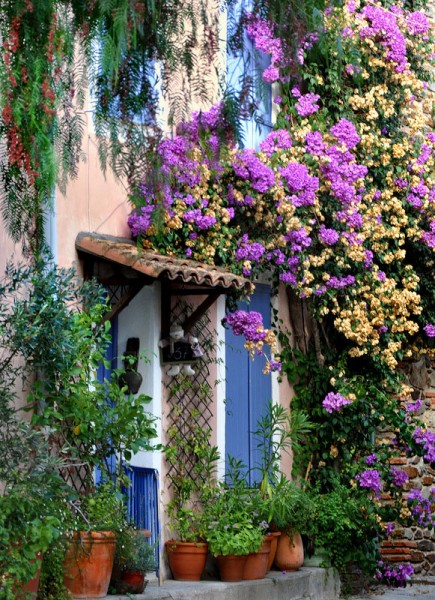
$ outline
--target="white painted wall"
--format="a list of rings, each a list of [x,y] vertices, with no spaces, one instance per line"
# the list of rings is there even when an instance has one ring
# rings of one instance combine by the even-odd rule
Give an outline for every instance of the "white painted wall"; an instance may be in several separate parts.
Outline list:
[[[217,373],[216,398],[216,442],[220,453],[221,459],[218,468],[218,477],[223,478],[225,471],[225,459],[226,455],[225,436],[226,407],[225,403],[226,395],[225,344],[225,329],[222,325],[222,320],[225,315],[225,295],[218,297],[216,309],[217,313],[216,318],[216,326],[217,338],[216,342]]]
[[[139,361],[138,370],[141,374],[143,379],[139,392],[152,397],[152,402],[146,405],[147,409],[158,418],[157,426],[158,438],[154,441],[159,444],[162,439],[161,417],[162,413],[162,376],[160,364],[158,343],[160,338],[161,318],[161,285],[157,282],[150,286],[145,286],[133,300],[120,314],[118,318],[118,349],[117,353],[121,360],[126,348],[127,340],[131,337],[140,337],[140,352],[145,354],[149,358],[150,362]],[[153,452],[147,452],[141,451],[131,459],[131,465],[157,469],[161,472],[161,453],[157,451]]]

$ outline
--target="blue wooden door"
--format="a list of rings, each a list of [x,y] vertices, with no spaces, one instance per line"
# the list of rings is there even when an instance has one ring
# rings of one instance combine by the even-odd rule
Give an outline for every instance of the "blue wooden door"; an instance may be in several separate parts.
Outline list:
[[[248,470],[248,477],[250,486],[259,480],[259,474],[255,470],[259,463],[259,454],[256,440],[252,433],[256,428],[257,421],[264,415],[272,395],[270,375],[263,374],[265,363],[264,357],[256,355],[253,361],[244,347],[244,338],[233,334],[231,330],[227,330],[226,335],[226,418],[225,431],[226,453],[226,465],[228,470],[228,455],[244,462]],[[249,306],[240,302],[239,309],[260,312],[263,316],[263,323],[266,328],[270,328],[270,286],[257,284]]]
[[[111,335],[111,340],[106,351],[106,357],[107,364],[102,363],[99,365],[97,373],[98,381],[102,383],[111,379],[112,372],[117,366],[118,327],[118,322],[116,316],[111,322],[111,327],[110,331]],[[111,474],[115,474],[116,470],[116,456],[112,455],[107,466]],[[101,474],[98,468],[96,471],[96,481],[98,484],[101,480]]]

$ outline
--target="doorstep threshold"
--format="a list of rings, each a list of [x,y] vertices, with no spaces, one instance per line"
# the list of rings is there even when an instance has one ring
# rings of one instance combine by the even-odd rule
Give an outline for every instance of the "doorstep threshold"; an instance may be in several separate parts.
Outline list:
[[[149,581],[143,594],[117,595],[108,595],[106,600],[251,600],[337,600],[340,596],[340,584],[338,578],[332,569],[326,569],[315,567],[303,567],[296,572],[269,571],[264,579],[236,582],[237,583],[205,580],[194,582],[183,582],[172,580],[166,580],[159,586],[156,580]]]

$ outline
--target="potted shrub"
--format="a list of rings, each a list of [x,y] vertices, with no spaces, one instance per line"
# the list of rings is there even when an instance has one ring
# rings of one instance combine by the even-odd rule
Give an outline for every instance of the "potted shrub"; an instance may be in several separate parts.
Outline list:
[[[115,552],[116,534],[124,528],[126,523],[125,507],[122,496],[110,482],[97,487],[93,492],[79,498],[71,505],[73,516],[71,524],[71,530],[68,535],[69,540],[64,559],[64,584],[75,598],[85,598],[89,597],[98,598],[106,596],[108,590],[113,564]]]
[[[116,577],[113,583],[117,593],[125,594],[129,593],[134,594],[142,594],[147,583],[145,577],[147,572],[155,570],[155,547],[149,541],[147,537],[142,530],[137,530],[132,525],[124,529],[117,537],[115,556]]]
[[[293,571],[298,570],[304,561],[304,553],[301,535],[309,529],[314,515],[314,505],[308,493],[300,486],[282,476],[275,488],[271,503],[271,524],[274,529],[281,531],[281,535],[278,539],[275,563],[279,569]]]
[[[59,463],[48,456],[45,439],[40,433],[35,431],[26,423],[3,422],[0,432],[0,484],[2,491],[0,498],[0,550],[1,598],[7,600],[36,599],[42,557],[52,541],[60,536],[62,528],[62,521],[52,508],[63,496],[62,486],[57,473]]]
[[[204,507],[210,498],[211,491],[214,486],[216,467],[219,456],[217,448],[210,445],[210,429],[204,429],[192,419],[192,424],[187,432],[181,432],[174,426],[169,429],[169,443],[166,448],[166,459],[172,470],[170,481],[173,496],[167,506],[168,522],[168,527],[173,537],[165,543],[170,568],[175,579],[193,581],[200,579],[205,566],[208,550],[208,545],[205,539]],[[194,457],[194,466],[191,472],[185,471],[185,464],[186,456]]]
[[[254,434],[257,441],[257,447],[260,459],[259,466],[255,469],[258,473],[260,480],[259,487],[262,497],[269,500],[270,511],[266,518],[271,525],[272,515],[271,508],[276,495],[276,491],[281,482],[286,480],[280,469],[280,463],[284,454],[298,450],[303,439],[309,433],[313,426],[306,414],[301,411],[290,411],[280,404],[270,402],[267,411],[257,422]],[[271,526],[270,537],[270,548],[268,568],[272,568],[281,532],[276,529],[276,524]]]
[[[209,551],[216,558],[220,576],[223,581],[239,581],[244,578],[244,573],[247,556],[259,552],[263,542],[266,523],[259,524],[250,498],[249,490],[239,486],[231,487],[220,485],[214,491],[213,495],[205,509],[204,515],[206,523],[205,536],[209,546]]]

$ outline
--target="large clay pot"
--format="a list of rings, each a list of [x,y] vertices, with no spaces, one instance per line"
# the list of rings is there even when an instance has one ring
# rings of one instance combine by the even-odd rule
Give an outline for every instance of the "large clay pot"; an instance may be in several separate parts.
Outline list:
[[[267,571],[271,540],[265,537],[263,544],[258,552],[247,555],[247,558],[244,569],[243,578],[245,580],[255,580],[264,578]]]
[[[271,569],[274,562],[275,557],[277,549],[278,539],[281,535],[281,534],[280,530],[276,532],[272,532],[267,535],[271,538],[270,546],[270,550],[268,563],[268,567],[267,571]]]
[[[64,583],[74,598],[102,598],[107,595],[113,564],[115,549],[115,533],[108,532],[75,532],[70,544],[67,549],[64,561]]]
[[[275,564],[280,570],[291,571],[297,571],[302,565],[304,561],[304,554],[302,538],[299,533],[295,533],[291,539],[287,534],[283,533],[278,540],[277,549],[275,557]]]
[[[31,600],[36,600],[39,584],[40,575],[42,558],[42,553],[38,553],[36,557],[33,562],[37,561],[39,564],[38,569],[36,575],[16,592],[16,599],[20,600],[23,598],[30,598]],[[29,597],[28,594],[32,595]]]
[[[182,581],[199,581],[205,567],[208,550],[208,544],[204,542],[182,542],[173,540],[169,540],[165,544],[167,554],[170,568],[174,579]]]
[[[216,560],[221,581],[231,582],[242,581],[244,574],[244,570],[247,558],[247,555],[220,555],[216,557]]]

